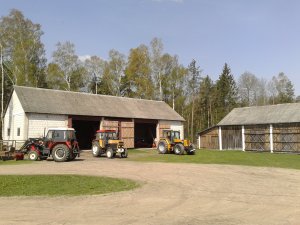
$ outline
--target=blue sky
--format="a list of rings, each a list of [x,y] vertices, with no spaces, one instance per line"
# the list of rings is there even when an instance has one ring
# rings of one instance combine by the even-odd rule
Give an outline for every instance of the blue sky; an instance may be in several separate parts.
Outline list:
[[[12,8],[20,9],[25,16],[35,23],[40,23],[44,32],[42,40],[45,45],[48,60],[49,60],[57,42],[71,41],[76,47],[77,54],[81,56],[90,55],[97,55],[105,59],[110,49],[115,49],[127,55],[130,49],[142,44],[149,44],[154,37],[162,38],[166,52],[178,55],[181,63],[186,66],[194,58],[203,71],[203,75],[209,75],[216,81],[226,61],[230,66],[235,78],[246,71],[269,80],[280,72],[284,72],[290,79],[294,85],[296,95],[300,95],[300,42],[300,1],[296,0],[148,0],[50,0],[46,1],[28,0],[0,0],[0,16],[6,16]]]

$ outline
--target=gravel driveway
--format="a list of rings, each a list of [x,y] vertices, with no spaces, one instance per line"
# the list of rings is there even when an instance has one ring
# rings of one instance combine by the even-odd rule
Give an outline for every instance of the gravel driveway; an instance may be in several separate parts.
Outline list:
[[[234,224],[241,225],[245,224],[288,225],[300,223],[300,171],[296,170],[237,166],[182,164],[154,163],[141,163],[120,159],[92,158],[83,156],[78,160],[66,163],[57,163],[50,161],[44,161],[14,166],[0,166],[0,174],[71,174],[96,175],[134,179],[142,183],[142,187],[131,191],[100,195],[72,197],[0,197],[0,225],[16,224],[21,225],[28,224],[55,225],[62,224],[66,225],[91,224],[118,224],[123,225],[134,224],[138,225],[151,224],[169,224],[182,225],[192,224],[215,225],[230,225]]]

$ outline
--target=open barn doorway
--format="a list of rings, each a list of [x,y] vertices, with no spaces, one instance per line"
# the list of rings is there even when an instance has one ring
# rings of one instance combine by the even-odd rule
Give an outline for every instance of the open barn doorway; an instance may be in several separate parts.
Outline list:
[[[149,120],[137,120],[139,121],[135,121],[134,127],[135,147],[136,148],[151,148],[153,145],[154,141],[157,136],[156,133],[157,121]]]
[[[87,120],[77,119],[73,119],[72,122],[72,127],[75,129],[76,133],[76,137],[79,143],[79,146],[81,150],[84,150],[91,149],[92,144],[92,140],[94,139],[96,131],[99,130],[100,125],[100,121],[94,120]]]

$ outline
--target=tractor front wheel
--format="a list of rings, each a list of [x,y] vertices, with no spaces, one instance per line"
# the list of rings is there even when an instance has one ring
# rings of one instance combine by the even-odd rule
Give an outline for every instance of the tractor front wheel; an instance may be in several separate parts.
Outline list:
[[[68,159],[68,161],[72,161],[77,157],[77,153],[74,153],[70,154],[70,155]]]
[[[36,151],[32,150],[30,152],[29,150],[28,157],[31,161],[37,161],[39,157],[39,155]]]
[[[174,147],[174,152],[176,155],[180,155],[184,154],[184,147],[180,142],[178,145],[177,143]]]
[[[123,150],[125,151],[121,153],[121,158],[127,158],[128,156],[128,150],[126,149]]]
[[[106,152],[106,154],[107,158],[112,159],[114,156],[114,152],[112,148],[108,148]]]
[[[158,144],[158,145],[157,149],[160,154],[164,154],[167,153],[168,148],[167,150],[167,145],[166,141],[160,141]]]
[[[59,144],[55,146],[52,151],[52,156],[55,162],[63,162],[67,161],[70,157],[70,152],[67,146],[63,144]]]
[[[98,144],[99,143],[93,143],[92,146],[92,154],[95,158],[96,157],[100,156],[100,148]]]

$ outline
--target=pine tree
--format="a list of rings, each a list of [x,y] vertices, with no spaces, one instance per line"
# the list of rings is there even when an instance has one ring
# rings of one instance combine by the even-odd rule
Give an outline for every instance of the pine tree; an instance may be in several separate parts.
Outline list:
[[[236,83],[229,67],[226,62],[225,64],[222,73],[216,83],[216,107],[215,111],[216,115],[216,122],[218,122],[230,112],[233,108],[237,106],[237,88]]]

